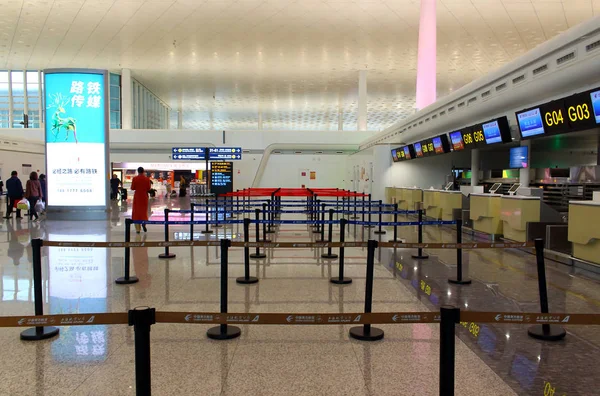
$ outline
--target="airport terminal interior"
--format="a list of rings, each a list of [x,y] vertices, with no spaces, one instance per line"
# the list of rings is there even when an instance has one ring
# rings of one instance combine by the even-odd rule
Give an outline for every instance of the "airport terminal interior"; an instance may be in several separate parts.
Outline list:
[[[0,0],[0,349],[0,395],[443,395],[502,395],[567,396],[600,395],[600,0]]]

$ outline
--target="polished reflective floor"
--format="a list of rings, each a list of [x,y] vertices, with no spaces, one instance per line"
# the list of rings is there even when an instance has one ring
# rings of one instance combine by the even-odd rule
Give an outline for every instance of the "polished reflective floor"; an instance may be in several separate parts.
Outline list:
[[[373,344],[348,339],[349,326],[242,326],[242,337],[231,341],[210,341],[205,336],[208,325],[155,324],[152,328],[152,375],[153,395],[437,395],[438,387],[439,326],[425,324],[376,326],[385,330],[385,339]],[[132,267],[141,282],[131,285],[116,285],[113,280],[123,275],[123,249],[43,248],[45,313],[123,312],[136,306],[150,306],[162,311],[219,311],[220,255],[218,248],[172,248],[177,257],[171,260],[158,259],[161,248],[132,248]],[[525,326],[464,323],[458,326],[456,383],[457,395],[597,395],[600,334],[598,327],[569,326],[566,340],[552,344],[528,338]],[[456,256],[453,251],[429,251],[429,260],[413,260],[409,250],[379,249],[376,254],[373,312],[437,310],[441,304],[452,304],[468,310],[503,311],[535,311],[539,310],[535,258],[527,252],[482,250],[465,252],[465,269],[474,283],[468,286],[448,285],[447,280],[455,271]],[[97,326],[62,328],[59,338],[34,343],[19,341],[20,329],[0,328],[0,344],[5,356],[0,363],[0,395],[135,395],[133,330],[125,325]],[[229,312],[358,312],[364,308],[366,249],[346,248],[346,275],[353,278],[353,284],[342,286],[332,285],[328,279],[338,273],[337,261],[321,259],[319,249],[272,249],[264,260],[252,260],[251,273],[261,278],[258,284],[247,286],[236,285],[235,278],[243,275],[243,250],[232,247],[229,262]],[[124,218],[130,214],[130,205],[114,206],[110,220],[106,222],[3,220],[0,226],[1,315],[33,314],[31,238],[88,241],[124,241]],[[551,312],[600,313],[600,284],[590,276],[563,265],[547,263]],[[282,225],[272,239],[278,241],[310,241],[316,238],[306,225]],[[152,219],[163,220],[165,208],[189,208],[189,200],[152,200]],[[431,226],[426,228],[425,241],[453,241],[456,235],[450,228]],[[242,226],[234,225],[217,229],[209,238],[241,239]],[[135,240],[164,241],[164,227],[150,226],[147,234],[134,235]],[[379,239],[361,227],[351,226],[345,240]],[[172,226],[168,232],[171,239],[190,239],[190,226]],[[416,227],[401,228],[399,237],[416,242]],[[193,231],[196,239],[205,238],[200,228]],[[334,240],[339,240],[339,230],[334,228]],[[187,218],[173,214],[170,219]],[[301,215],[283,215],[291,219]]]

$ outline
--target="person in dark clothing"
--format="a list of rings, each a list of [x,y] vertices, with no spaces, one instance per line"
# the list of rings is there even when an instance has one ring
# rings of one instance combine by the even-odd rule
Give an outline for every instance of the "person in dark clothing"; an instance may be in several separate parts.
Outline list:
[[[32,221],[34,217],[36,221],[40,219],[36,209],[36,204],[38,200],[43,199],[42,188],[38,176],[37,172],[31,172],[29,179],[26,184],[25,196],[28,200],[30,204],[30,208],[29,213],[30,221]]]
[[[114,173],[110,181],[111,193],[111,199],[113,200],[117,200],[119,195],[119,186],[123,184],[119,178]]]
[[[47,198],[47,185],[46,178],[45,174],[40,174],[39,177],[40,184],[42,189],[42,195],[43,193],[42,199],[42,203],[43,201],[45,205],[46,204]]]
[[[23,187],[21,182],[16,171],[11,171],[11,178],[6,181],[7,194],[9,203],[7,209],[6,218],[10,218],[12,213],[13,209],[16,205],[23,197]],[[21,210],[17,209],[16,212],[16,218],[22,218],[21,214]]]

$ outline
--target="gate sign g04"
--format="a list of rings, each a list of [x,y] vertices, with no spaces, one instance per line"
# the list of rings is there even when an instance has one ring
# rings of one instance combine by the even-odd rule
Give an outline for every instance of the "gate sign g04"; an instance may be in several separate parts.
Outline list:
[[[242,160],[242,149],[239,147],[208,147],[209,155],[209,160]]]

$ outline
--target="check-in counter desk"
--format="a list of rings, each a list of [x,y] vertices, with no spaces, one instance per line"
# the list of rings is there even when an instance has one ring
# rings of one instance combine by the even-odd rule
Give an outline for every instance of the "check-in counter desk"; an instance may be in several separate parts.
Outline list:
[[[503,233],[505,238],[519,242],[526,242],[527,238],[527,233],[526,228],[528,222],[540,222],[541,204],[540,197],[526,196],[502,196],[501,203],[500,217],[502,221]]]
[[[592,201],[570,201],[569,206],[568,239],[572,243],[573,249],[573,256],[579,259],[595,263],[600,265],[600,202]]]
[[[425,209],[425,213],[427,217],[435,219],[441,219],[442,211],[440,200],[440,190],[425,189],[427,190],[423,190],[423,208]]]
[[[423,190],[416,188],[402,188],[402,198],[405,205],[401,210],[411,210],[409,211],[415,210],[416,204],[423,202]]]
[[[454,210],[463,208],[463,194],[459,191],[440,191],[440,197],[441,219],[445,221],[449,221],[454,220]]]
[[[469,198],[470,206],[470,218],[472,222],[474,230],[492,235],[501,235],[503,231],[503,224],[500,217],[501,209],[501,194],[480,194],[470,194]]]
[[[386,187],[385,190],[385,199],[384,203],[389,204],[393,204],[396,194],[396,188],[392,187]]]

